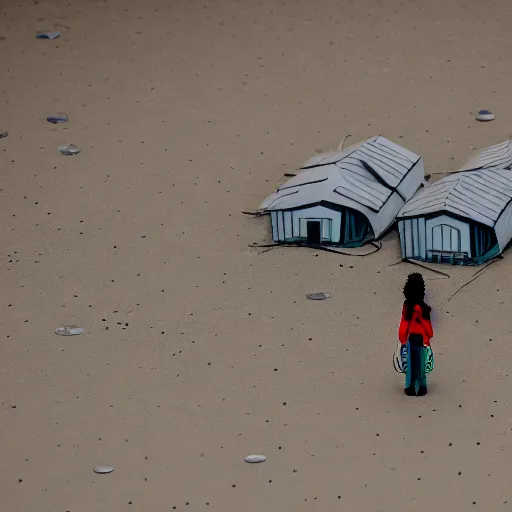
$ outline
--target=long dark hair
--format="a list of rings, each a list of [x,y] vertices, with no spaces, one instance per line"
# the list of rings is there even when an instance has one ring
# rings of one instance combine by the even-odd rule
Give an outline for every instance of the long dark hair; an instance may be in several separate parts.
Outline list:
[[[421,306],[423,318],[430,319],[431,308],[424,302],[425,290],[425,286],[423,278],[420,273],[413,273],[408,276],[407,282],[404,287],[403,292],[405,299],[404,304],[406,307],[405,318],[408,322],[412,319],[414,308],[417,305]]]

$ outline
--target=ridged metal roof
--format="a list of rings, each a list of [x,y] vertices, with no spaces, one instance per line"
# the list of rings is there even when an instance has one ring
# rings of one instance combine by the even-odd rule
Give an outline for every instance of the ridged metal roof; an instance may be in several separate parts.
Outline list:
[[[267,198],[260,207],[265,210],[277,210],[293,208],[325,201],[349,207],[356,203],[364,206],[377,213],[393,193],[398,193],[404,202],[408,199],[400,194],[396,189],[416,163],[420,160],[419,156],[381,136],[377,136],[342,151],[313,158],[302,167],[303,171],[285,183],[273,194]]]
[[[463,171],[486,168],[486,169],[493,168],[510,168],[512,165],[512,140],[507,140],[503,142],[480,150],[473,155],[459,171]]]
[[[416,217],[439,212],[448,212],[493,227],[503,211],[512,200],[512,174],[510,170],[502,169],[483,169],[474,171],[458,172],[447,176],[421,190],[403,206],[398,215],[398,219]]]

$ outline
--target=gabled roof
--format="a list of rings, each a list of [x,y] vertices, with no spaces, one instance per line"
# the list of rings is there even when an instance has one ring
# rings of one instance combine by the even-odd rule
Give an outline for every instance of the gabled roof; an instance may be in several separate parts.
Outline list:
[[[328,202],[353,208],[360,204],[377,214],[391,195],[396,192],[404,202],[408,199],[402,196],[396,189],[421,157],[395,144],[384,137],[376,136],[366,141],[352,146],[342,151],[316,157],[306,163],[299,174],[289,180],[263,202],[260,208],[266,210],[288,209],[323,202]]]
[[[512,165],[512,141],[509,139],[503,142],[483,149],[476,152],[466,163],[460,170],[461,171],[480,169],[484,168],[488,169],[493,168],[510,168]]]
[[[512,200],[512,172],[504,169],[481,169],[483,170],[460,172],[454,173],[443,178],[421,190],[403,206],[398,215],[398,219],[416,217],[439,212],[453,213],[458,216],[470,219],[488,226],[493,227],[503,211]]]

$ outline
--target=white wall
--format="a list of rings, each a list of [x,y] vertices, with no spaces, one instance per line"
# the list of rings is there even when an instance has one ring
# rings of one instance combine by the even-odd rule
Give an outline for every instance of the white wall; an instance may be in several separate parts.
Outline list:
[[[305,238],[307,235],[307,220],[327,220],[331,222],[322,222],[322,238],[333,243],[339,243],[340,239],[342,213],[322,206],[317,206],[313,207],[292,211],[293,225],[294,236],[299,236]]]
[[[465,252],[472,258],[471,251],[470,228],[469,222],[465,222],[446,215],[440,215],[427,220],[423,217],[401,220],[398,226],[401,246],[402,258],[416,258],[425,259],[429,256],[428,251],[442,251]],[[459,243],[459,232],[460,234],[460,246]]]
[[[426,224],[424,216],[418,218],[401,220],[398,225],[401,245],[402,258],[415,258],[426,259]]]
[[[322,238],[333,243],[340,243],[340,237],[342,213],[322,206],[315,206],[313,207],[289,211],[275,211],[271,212],[272,229],[274,241],[279,241],[284,242],[301,237],[306,238],[307,234],[307,220],[318,220],[322,221]]]
[[[439,250],[452,251],[458,251],[457,242],[455,235],[456,231],[460,232],[460,252],[466,252],[470,258],[471,256],[470,229],[469,222],[465,222],[446,215],[441,215],[431,218],[426,221],[426,249],[434,251]]]

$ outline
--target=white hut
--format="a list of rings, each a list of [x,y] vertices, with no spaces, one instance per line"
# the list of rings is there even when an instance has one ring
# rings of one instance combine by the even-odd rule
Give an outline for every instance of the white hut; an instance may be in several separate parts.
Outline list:
[[[421,157],[380,136],[376,136],[338,152],[315,156],[303,166],[300,173],[281,186],[261,204],[260,210],[271,214],[273,241],[280,243],[301,243],[307,245],[330,245],[348,247],[359,246],[382,235],[392,225],[399,210],[413,195],[424,181],[423,161]]]
[[[479,264],[494,257],[502,252],[512,238],[512,172],[504,169],[482,169],[477,171],[457,172],[447,176],[421,190],[403,206],[397,217],[403,258],[439,263],[462,264]]]

